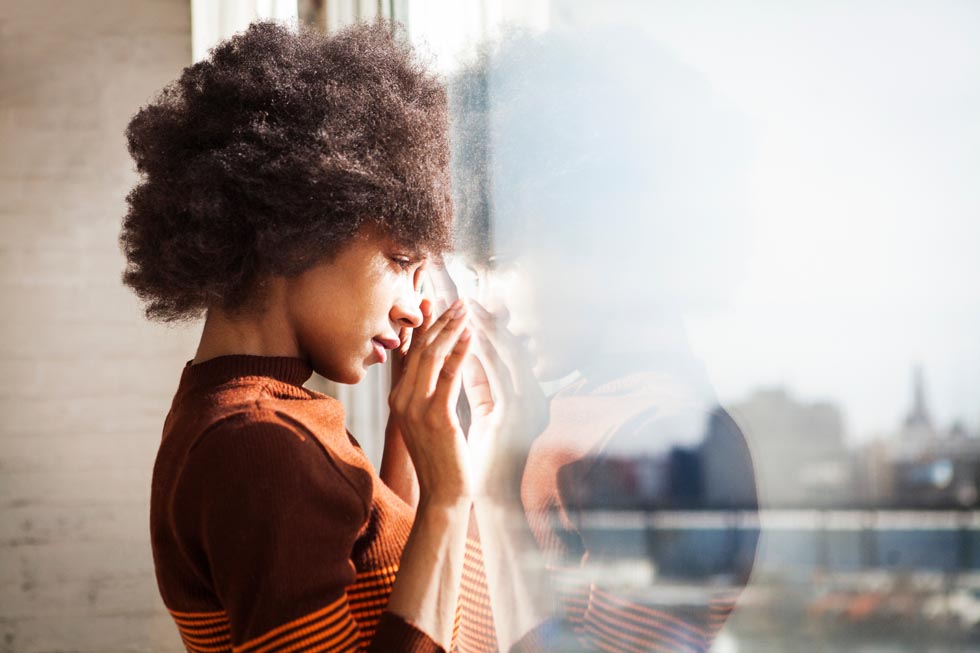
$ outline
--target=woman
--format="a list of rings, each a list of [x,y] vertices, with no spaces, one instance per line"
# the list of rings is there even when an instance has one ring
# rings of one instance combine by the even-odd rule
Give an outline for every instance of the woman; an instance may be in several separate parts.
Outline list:
[[[439,315],[418,294],[424,267],[451,245],[446,94],[440,82],[419,63],[402,31],[384,23],[355,26],[332,36],[262,22],[218,45],[134,117],[126,132],[141,179],[128,197],[129,208],[120,239],[129,264],[122,278],[146,303],[147,318],[170,322],[207,315],[199,347],[182,371],[153,471],[150,531],[159,589],[188,651],[441,651],[452,647],[472,491],[466,443],[455,414],[463,364],[472,338],[459,301]],[[338,383],[357,383],[370,365],[404,354],[402,376],[390,396],[391,415],[380,478],[345,428],[343,409],[334,399],[302,387],[314,371]],[[417,477],[418,507],[407,502]]]

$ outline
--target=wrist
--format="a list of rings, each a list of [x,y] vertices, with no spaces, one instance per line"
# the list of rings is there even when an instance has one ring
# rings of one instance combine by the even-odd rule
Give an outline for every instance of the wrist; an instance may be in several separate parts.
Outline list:
[[[427,496],[422,495],[416,509],[416,521],[425,521],[449,528],[460,521],[465,529],[472,501],[470,497]]]
[[[515,457],[508,457],[504,459],[500,459],[488,467],[478,488],[474,493],[474,500],[479,499],[506,506],[521,505],[521,489],[526,459]]]
[[[472,485],[465,473],[455,474],[445,474],[433,482],[433,474],[419,475],[419,508],[424,507],[435,510],[449,511],[467,507],[471,504],[474,493]]]

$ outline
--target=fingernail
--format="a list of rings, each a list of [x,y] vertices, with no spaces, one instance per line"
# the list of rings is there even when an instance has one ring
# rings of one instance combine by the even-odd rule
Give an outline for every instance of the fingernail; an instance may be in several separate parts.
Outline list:
[[[453,315],[452,313],[454,319],[459,319],[466,314],[466,306],[461,305],[454,309]]]
[[[472,337],[472,332],[468,328],[464,328],[459,338],[460,341],[467,341]]]

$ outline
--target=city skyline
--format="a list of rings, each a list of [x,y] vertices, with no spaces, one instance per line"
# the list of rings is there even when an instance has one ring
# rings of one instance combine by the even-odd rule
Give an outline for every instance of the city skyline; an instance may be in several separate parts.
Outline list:
[[[867,445],[874,440],[893,439],[906,421],[917,397],[924,403],[924,408],[933,429],[939,433],[951,431],[956,428],[964,429],[968,437],[980,438],[980,411],[975,419],[937,414],[934,408],[933,398],[928,381],[928,371],[923,366],[916,364],[910,366],[906,381],[907,389],[905,393],[896,403],[894,411],[895,416],[891,423],[885,423],[863,434],[855,432],[849,414],[847,402],[828,395],[809,396],[802,393],[794,385],[785,382],[763,383],[751,387],[746,391],[736,396],[724,396],[719,391],[719,401],[724,406],[733,405],[748,401],[762,393],[775,392],[783,392],[794,401],[810,405],[826,404],[833,407],[840,412],[842,419],[842,435],[845,445],[851,448]],[[921,374],[922,386],[916,387],[915,378],[917,373]]]

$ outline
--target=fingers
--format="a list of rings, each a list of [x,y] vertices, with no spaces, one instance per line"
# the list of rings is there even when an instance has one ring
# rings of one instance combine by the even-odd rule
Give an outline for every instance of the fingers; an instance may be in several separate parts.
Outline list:
[[[469,329],[464,327],[439,372],[433,396],[436,405],[445,406],[447,410],[454,411],[462,380],[462,372],[472,340],[472,333]]]
[[[422,323],[414,329],[410,327],[402,327],[399,336],[401,343],[400,350],[402,354],[406,354],[410,346],[412,338],[415,333],[420,333],[426,330],[433,320],[434,307],[431,299],[423,298],[420,302],[419,307],[422,317]]]
[[[499,312],[491,314],[485,307],[471,300],[468,305],[472,308],[475,324],[485,327],[490,340],[507,366],[516,392],[521,396],[542,394],[534,372],[534,361],[527,348],[506,326],[510,316],[504,307]]]
[[[505,314],[499,318],[475,301],[469,301],[468,305],[472,308],[473,322],[486,336],[490,345],[498,356],[498,372],[502,377],[506,372],[516,393],[535,392],[538,388],[532,365],[526,349],[506,326],[506,319],[510,316]]]
[[[417,361],[418,366],[414,386],[426,396],[431,395],[435,389],[438,378],[442,372],[449,356],[463,332],[465,325],[465,309],[458,311],[451,311],[454,316],[445,323],[433,337],[436,325],[426,334],[426,338],[431,338],[415,357],[413,362]]]
[[[503,404],[507,399],[515,396],[515,390],[508,367],[487,335],[483,330],[478,330],[477,335],[477,345],[475,353],[479,360],[488,380],[494,404]]]
[[[481,362],[477,356],[471,354],[467,356],[463,364],[462,375],[462,384],[465,390],[473,415],[486,416],[492,412],[494,407],[493,395],[489,380]]]
[[[412,334],[412,341],[406,356],[403,378],[413,385],[421,362],[422,354],[439,335],[448,324],[459,316],[465,314],[465,308],[461,301],[457,301],[441,314],[439,318],[433,321],[432,317],[435,313],[431,312],[423,325]]]
[[[428,324],[424,323],[418,332],[423,336],[418,339],[421,346],[431,343],[448,324],[454,319],[465,314],[466,310],[461,300],[456,300],[435,321],[430,320]]]
[[[459,291],[454,281],[444,263],[434,264],[428,270],[428,277],[431,281],[435,295],[440,298],[446,298],[448,304],[448,300],[456,300],[459,296]]]
[[[428,298],[423,298],[420,302],[419,307],[423,317],[422,324],[413,330],[413,334],[425,332],[433,324],[435,309],[433,302]]]
[[[481,326],[503,358],[514,367],[518,366],[519,362],[518,358],[523,349],[513,334],[506,326],[508,315],[499,315],[493,314],[476,301],[470,300],[467,305],[472,309],[475,323]]]

